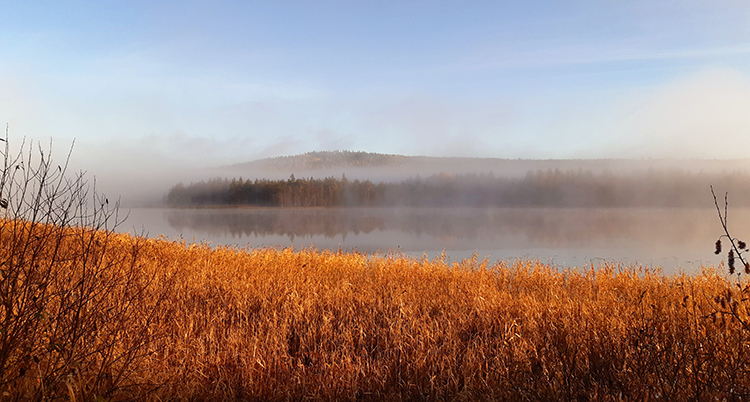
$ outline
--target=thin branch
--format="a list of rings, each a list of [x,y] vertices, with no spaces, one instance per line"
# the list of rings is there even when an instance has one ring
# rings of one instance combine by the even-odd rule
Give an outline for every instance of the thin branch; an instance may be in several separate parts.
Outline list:
[[[721,211],[714,191],[713,186],[710,186],[711,192],[713,196],[715,204],[723,229],[733,248],[737,257],[742,264],[743,269],[747,264],[741,254],[739,249],[738,249],[733,237],[729,234],[727,226],[727,219],[726,221],[727,213],[727,209],[728,201],[727,203],[728,194],[729,193],[725,194],[725,208],[724,217],[722,218]]]
[[[728,210],[728,192],[725,192],[725,196],[724,215],[724,220],[725,226],[728,222],[727,218]]]

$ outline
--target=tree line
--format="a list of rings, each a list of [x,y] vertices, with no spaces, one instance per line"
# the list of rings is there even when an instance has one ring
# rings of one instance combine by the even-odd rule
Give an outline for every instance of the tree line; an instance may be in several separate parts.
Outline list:
[[[560,207],[704,207],[713,205],[707,188],[712,184],[717,188],[731,188],[740,206],[750,206],[750,176],[743,173],[723,173],[719,174],[655,171],[631,175],[595,174],[589,171],[572,171],[549,170],[531,172],[520,178],[497,177],[492,174],[468,174],[454,175],[443,173],[425,178],[416,177],[398,182],[373,182],[369,180],[348,180],[345,175],[340,178],[328,177],[322,179],[290,177],[286,180],[255,179],[251,180],[218,178],[189,184],[180,183],[171,188],[164,199],[169,206],[237,205],[273,207],[395,206],[415,206],[438,207],[462,206],[473,207],[508,206]]]

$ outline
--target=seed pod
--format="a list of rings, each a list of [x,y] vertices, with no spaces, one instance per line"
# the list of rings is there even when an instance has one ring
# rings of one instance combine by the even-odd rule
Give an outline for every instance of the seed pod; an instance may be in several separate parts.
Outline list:
[[[750,274],[750,264],[749,262],[745,262],[745,272],[746,274]]]
[[[720,239],[716,241],[715,246],[715,253],[716,255],[720,254],[722,249],[721,241]]]
[[[734,274],[735,270],[735,258],[733,250],[730,250],[728,253],[728,262],[729,270],[730,274]]]
[[[738,240],[738,248],[741,250],[743,250],[747,248],[746,242]]]

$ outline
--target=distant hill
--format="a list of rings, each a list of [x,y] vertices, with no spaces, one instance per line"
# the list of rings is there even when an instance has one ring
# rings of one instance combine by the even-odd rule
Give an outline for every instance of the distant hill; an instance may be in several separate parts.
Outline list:
[[[453,157],[409,156],[394,154],[385,154],[346,150],[344,151],[319,151],[289,156],[280,156],[220,167],[218,176],[252,177],[272,179],[286,178],[290,173],[313,174],[319,178],[332,176],[339,177],[343,174],[352,179],[358,178],[380,181],[397,181],[418,176],[426,177],[444,172],[452,174],[491,173],[499,176],[512,177],[523,177],[530,172],[553,170],[570,171],[590,171],[597,174],[604,173],[629,175],[638,173],[642,174],[651,170],[658,171],[679,171],[697,173],[743,173],[750,174],[750,159],[712,160],[688,159],[518,159],[475,157]]]
[[[257,168],[269,170],[287,171],[300,170],[315,170],[348,167],[368,167],[399,166],[413,163],[416,158],[422,158],[391,154],[385,154],[346,150],[344,151],[320,151],[290,156],[282,156],[262,159],[250,162],[233,165],[232,168]]]

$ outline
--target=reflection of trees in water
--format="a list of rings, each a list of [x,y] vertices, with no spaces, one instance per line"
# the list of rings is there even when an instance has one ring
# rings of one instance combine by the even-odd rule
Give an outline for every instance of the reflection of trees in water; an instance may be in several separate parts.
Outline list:
[[[377,231],[398,231],[414,236],[428,235],[440,239],[458,239],[477,242],[477,247],[494,243],[555,246],[592,246],[617,243],[652,243],[662,245],[692,245],[703,247],[703,236],[711,237],[716,230],[711,211],[702,209],[547,209],[525,208],[452,209],[446,208],[334,208],[330,209],[190,209],[169,210],[166,215],[169,224],[178,231],[187,229],[217,236],[262,236],[281,235],[291,237],[323,236],[328,237],[368,234]],[[747,210],[739,210],[735,213],[739,222],[750,216]]]
[[[166,215],[167,222],[175,229],[179,230],[188,229],[202,232],[212,235],[228,235],[233,237],[246,236],[259,236],[282,235],[290,237],[320,235],[330,238],[340,235],[370,233],[376,230],[386,230],[386,225],[383,217],[376,214],[355,214],[341,213],[337,210],[315,209],[210,209],[190,210],[183,209],[179,210],[170,210]]]

